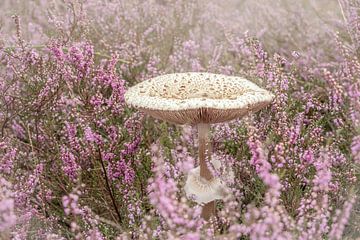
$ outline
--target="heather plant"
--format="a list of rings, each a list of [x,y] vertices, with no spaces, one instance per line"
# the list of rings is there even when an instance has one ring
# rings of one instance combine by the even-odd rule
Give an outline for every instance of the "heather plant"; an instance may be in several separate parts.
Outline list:
[[[109,1],[105,0],[25,1],[4,0],[0,4],[0,196],[0,239],[354,239],[360,236],[358,195],[360,154],[360,63],[358,51],[360,5],[355,1],[284,1],[213,1]],[[185,197],[184,186],[187,172],[197,164],[197,129],[190,126],[177,126],[146,116],[125,104],[124,95],[128,87],[147,79],[167,72],[205,71],[243,76],[272,92],[276,97],[266,109],[243,119],[212,126],[212,147],[225,168],[232,168],[235,177],[233,182],[227,182],[231,191],[226,199],[217,203],[217,216],[208,221],[200,218],[201,207]]]

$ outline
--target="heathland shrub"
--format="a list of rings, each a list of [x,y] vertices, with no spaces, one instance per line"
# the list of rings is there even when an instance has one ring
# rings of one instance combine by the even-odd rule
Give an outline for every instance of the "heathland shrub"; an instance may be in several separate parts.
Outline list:
[[[6,1],[1,2],[0,74],[0,238],[9,239],[284,239],[339,239],[356,237],[358,219],[356,201],[360,159],[360,62],[358,58],[359,7],[355,1],[317,1],[317,6],[305,1],[221,1],[141,1],[75,0],[57,1]],[[201,208],[186,198],[183,188],[187,173],[197,162],[196,129],[190,126],[177,126],[148,117],[125,105],[124,94],[130,85],[161,74],[187,71],[203,71],[243,76],[275,94],[275,99],[265,110],[240,120],[214,126],[212,146],[225,165],[233,169],[235,177],[229,197],[217,205],[217,217],[208,222],[200,218]]]

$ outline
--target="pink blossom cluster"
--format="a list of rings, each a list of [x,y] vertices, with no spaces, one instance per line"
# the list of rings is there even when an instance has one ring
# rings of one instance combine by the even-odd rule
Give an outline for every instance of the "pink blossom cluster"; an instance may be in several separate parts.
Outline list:
[[[15,225],[16,223],[15,206],[14,195],[11,188],[12,188],[11,183],[10,183],[3,178],[1,178],[0,181],[1,190],[0,193],[0,230],[1,232],[5,232]]]
[[[250,1],[233,0],[225,1],[206,0],[152,1],[133,0],[117,1],[98,0],[34,1],[20,1],[2,0],[0,6],[2,13],[0,20],[0,239],[203,239],[345,239],[355,235],[360,219],[357,215],[360,154],[360,99],[359,20],[360,6],[353,0],[330,1],[324,0],[314,1],[268,0]],[[202,71],[241,76],[272,92],[276,97],[266,109],[233,121],[212,125],[210,146],[213,152],[212,157],[221,160],[221,171],[211,170],[216,176],[231,169],[235,177],[220,176],[228,187],[228,196],[222,201],[216,201],[216,216],[208,222],[201,218],[201,206],[185,196],[184,187],[188,172],[198,164],[198,149],[197,130],[195,126],[179,126],[152,118],[126,105],[124,95],[128,88],[146,79],[167,73]]]

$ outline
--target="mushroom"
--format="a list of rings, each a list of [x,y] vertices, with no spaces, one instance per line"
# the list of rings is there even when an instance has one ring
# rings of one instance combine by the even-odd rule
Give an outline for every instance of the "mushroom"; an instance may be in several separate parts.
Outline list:
[[[210,159],[211,151],[209,142],[210,124],[225,122],[242,117],[251,112],[255,112],[261,109],[270,103],[274,97],[273,94],[259,87],[255,84],[241,77],[230,76],[201,72],[190,72],[188,73],[178,73],[159,76],[142,82],[130,88],[125,94],[125,99],[126,103],[156,118],[177,124],[184,124],[197,125],[198,131],[199,153],[199,167],[190,171],[185,186],[185,191],[188,196],[194,196],[197,203],[204,204],[202,211],[202,217],[207,220],[215,213],[215,199],[224,199],[226,185],[222,182],[220,178],[213,176],[207,164],[206,159]],[[216,165],[220,165],[215,161],[210,161]]]

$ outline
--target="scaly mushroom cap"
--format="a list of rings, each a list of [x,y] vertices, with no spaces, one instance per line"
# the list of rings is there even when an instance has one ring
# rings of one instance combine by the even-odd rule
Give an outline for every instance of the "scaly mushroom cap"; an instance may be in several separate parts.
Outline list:
[[[227,190],[228,188],[225,182],[222,181],[219,177],[215,177],[209,181],[204,178],[200,177],[200,167],[196,167],[189,172],[184,188],[186,194],[188,198],[192,198],[196,202],[199,204],[206,203],[216,200],[223,199],[227,196],[228,192]],[[227,178],[228,182],[232,182],[234,178],[234,174],[232,170],[222,173],[222,176]],[[217,159],[212,159],[211,162],[216,170],[220,170],[221,162]]]
[[[130,88],[125,95],[125,101],[130,105],[156,118],[179,124],[218,123],[227,121],[244,116],[250,112],[256,112],[270,103],[273,98],[273,94],[259,87],[253,83],[243,78],[209,73],[204,73],[191,72],[187,73],[178,73],[159,76],[142,82]]]

